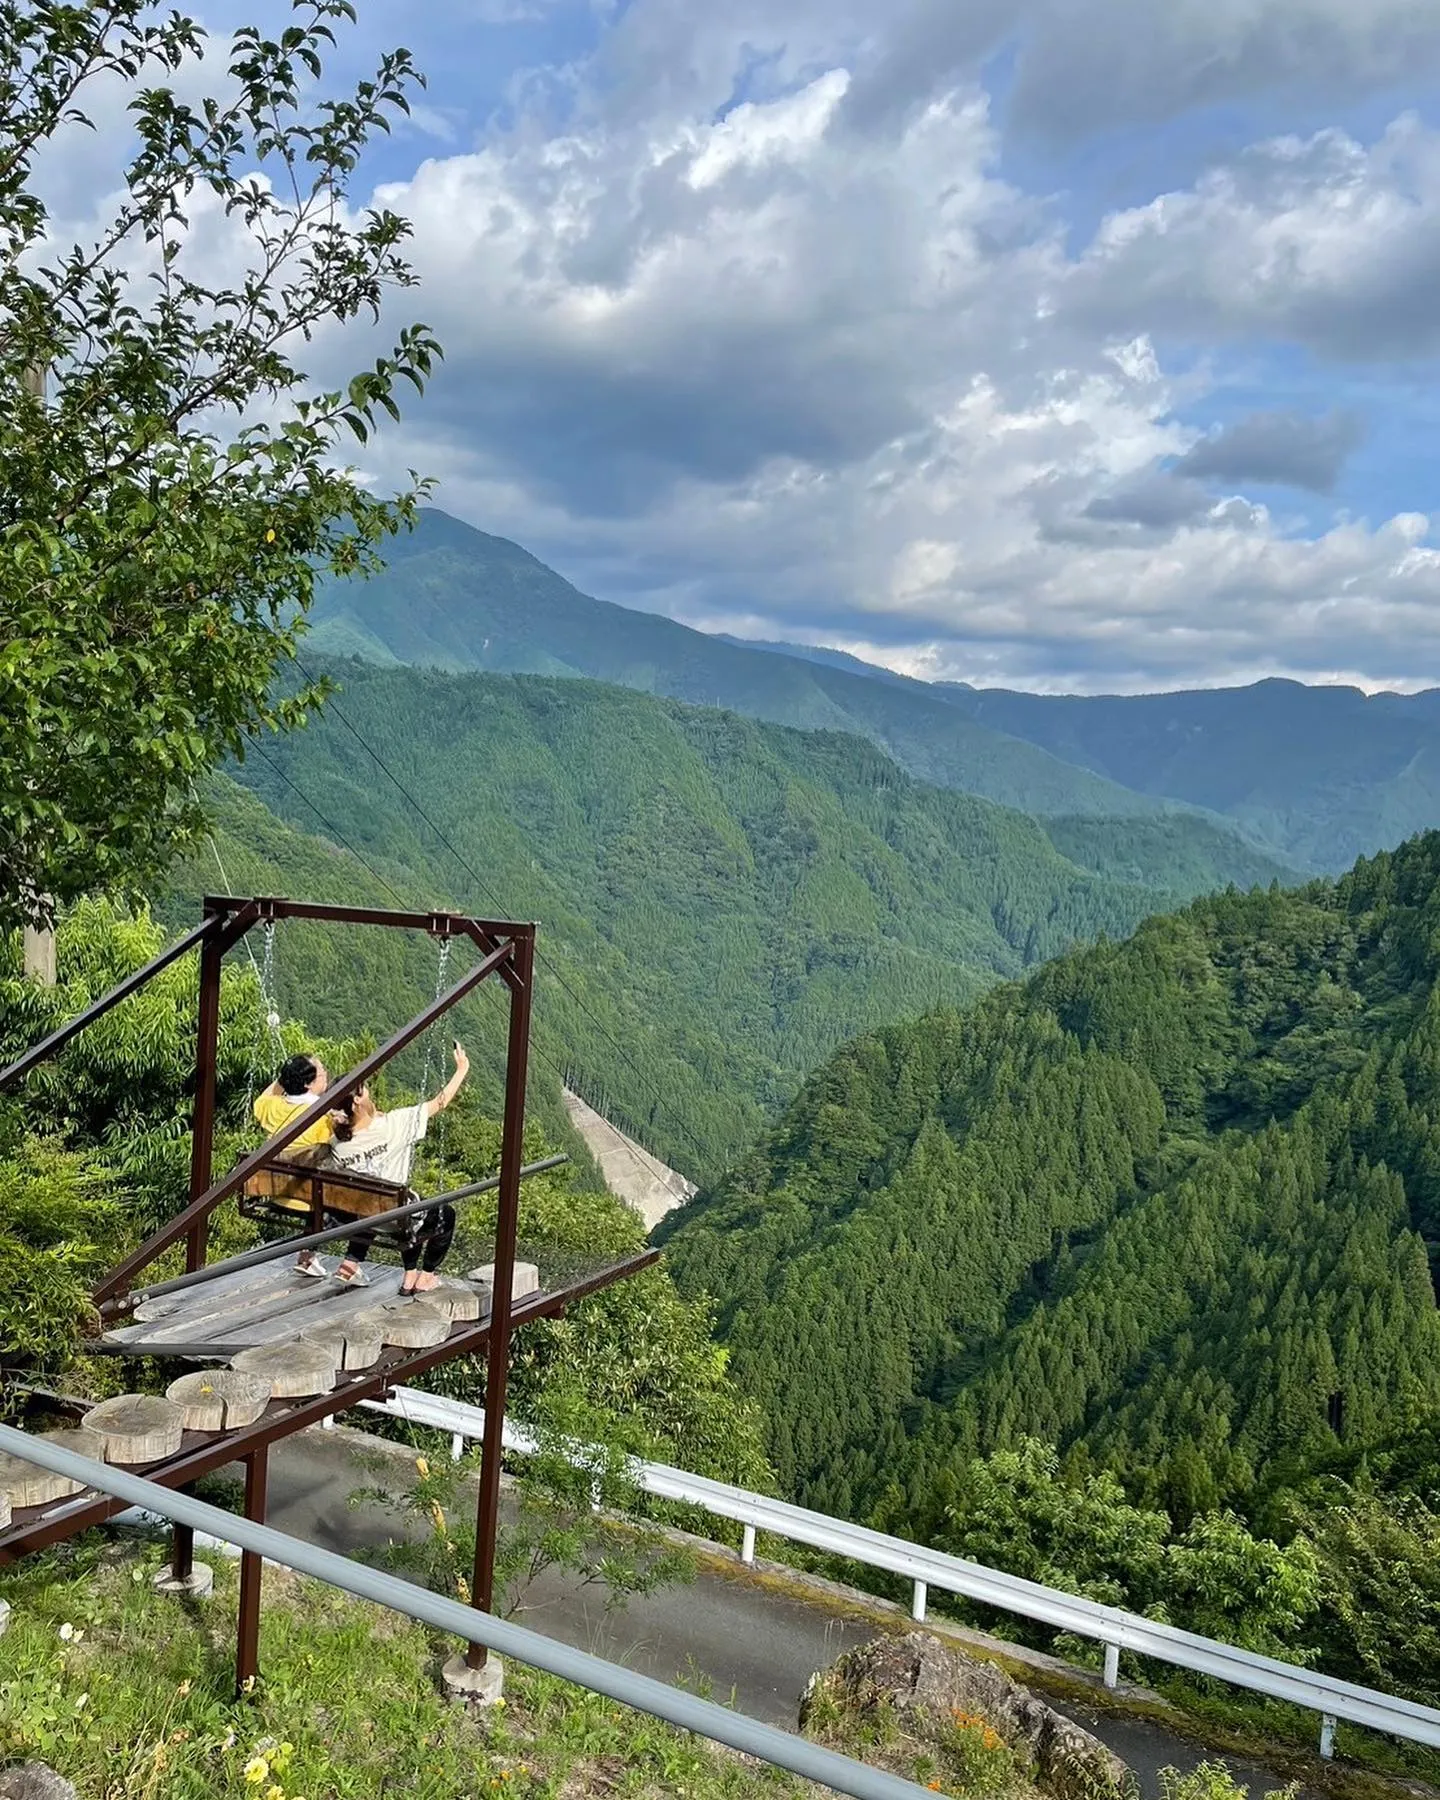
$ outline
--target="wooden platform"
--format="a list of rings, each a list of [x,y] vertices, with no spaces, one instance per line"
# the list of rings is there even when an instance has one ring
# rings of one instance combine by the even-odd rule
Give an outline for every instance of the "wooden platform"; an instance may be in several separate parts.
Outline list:
[[[199,1287],[143,1303],[131,1324],[106,1332],[93,1347],[97,1350],[132,1356],[162,1356],[193,1360],[224,1360],[247,1347],[285,1341],[344,1320],[348,1314],[398,1297],[402,1271],[393,1265],[365,1264],[369,1285],[360,1287],[300,1275],[289,1259],[217,1277]],[[333,1276],[340,1258],[321,1259]],[[482,1294],[481,1317],[488,1311],[489,1294]]]
[[[343,1320],[346,1313],[394,1300],[401,1271],[377,1264],[368,1269],[373,1284],[360,1289],[297,1275],[287,1262],[218,1277],[196,1289],[144,1303],[135,1322],[108,1333],[93,1346],[121,1356],[157,1357],[214,1366],[250,1345],[297,1340],[311,1330]],[[385,1345],[371,1367],[337,1371],[333,1387],[321,1395],[273,1399],[256,1421],[239,1429],[210,1432],[184,1430],[179,1452],[154,1464],[133,1466],[133,1472],[176,1489],[296,1431],[413,1381],[438,1364],[480,1352],[490,1335],[488,1290],[479,1319],[453,1321],[443,1342],[416,1348]],[[648,1249],[607,1262],[553,1259],[552,1266],[542,1265],[542,1287],[515,1300],[511,1322],[516,1329],[533,1320],[555,1316],[580,1299],[657,1262],[659,1251]],[[90,1527],[123,1510],[123,1503],[87,1490],[45,1506],[15,1508],[8,1526],[0,1530],[0,1565]],[[87,1405],[68,1403],[75,1422],[82,1424]]]

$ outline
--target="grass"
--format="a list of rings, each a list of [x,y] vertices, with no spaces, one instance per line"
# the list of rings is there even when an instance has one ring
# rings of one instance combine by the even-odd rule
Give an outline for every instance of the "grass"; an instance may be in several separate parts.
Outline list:
[[[149,1583],[161,1554],[89,1538],[23,1564],[2,1586],[14,1609],[10,1629],[0,1641],[0,1762],[45,1761],[73,1782],[84,1800],[195,1800],[245,1795],[251,1800],[341,1800],[404,1795],[406,1800],[480,1800],[497,1795],[553,1800],[600,1793],[648,1798],[683,1793],[690,1800],[732,1800],[763,1793],[798,1797],[815,1791],[556,1679],[511,1664],[504,1708],[482,1715],[446,1703],[436,1689],[437,1663],[451,1650],[418,1625],[317,1584],[267,1568],[261,1642],[262,1683],[238,1701],[233,1694],[234,1564],[218,1563],[215,1599],[188,1605],[154,1594]]]

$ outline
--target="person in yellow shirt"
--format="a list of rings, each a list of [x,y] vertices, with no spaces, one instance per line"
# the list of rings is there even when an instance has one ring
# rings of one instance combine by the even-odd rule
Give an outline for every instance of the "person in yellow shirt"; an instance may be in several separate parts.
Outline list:
[[[278,1072],[276,1080],[258,1095],[253,1105],[255,1119],[268,1136],[281,1128],[312,1103],[328,1087],[328,1074],[322,1060],[305,1053],[298,1053],[288,1058]],[[307,1151],[312,1154],[331,1141],[332,1126],[329,1114],[323,1115],[288,1145],[284,1153],[287,1160],[308,1161]],[[328,1272],[312,1250],[300,1252],[295,1266],[300,1273],[319,1278],[327,1277]]]

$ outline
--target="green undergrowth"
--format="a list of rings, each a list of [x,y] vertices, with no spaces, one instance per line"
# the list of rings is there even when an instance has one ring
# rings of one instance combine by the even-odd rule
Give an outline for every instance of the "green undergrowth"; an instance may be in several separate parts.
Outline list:
[[[244,1795],[254,1800],[345,1800],[404,1794],[408,1800],[458,1800],[499,1795],[570,1800],[593,1792],[642,1797],[682,1793],[690,1800],[735,1800],[764,1793],[801,1799],[817,1791],[562,1681],[510,1663],[504,1707],[482,1715],[446,1703],[437,1690],[438,1663],[456,1647],[407,1620],[319,1585],[267,1568],[261,1634],[262,1682],[237,1701],[232,1687],[237,1574],[227,1561],[217,1565],[215,1597],[186,1605],[151,1592],[159,1547],[141,1554],[93,1538],[33,1559],[2,1583],[15,1612],[0,1645],[0,1763],[42,1760],[74,1782],[82,1800],[195,1800]]]

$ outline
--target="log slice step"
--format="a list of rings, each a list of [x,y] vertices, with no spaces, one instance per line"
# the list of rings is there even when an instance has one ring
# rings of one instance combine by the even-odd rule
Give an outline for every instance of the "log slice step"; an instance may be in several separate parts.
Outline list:
[[[348,1319],[335,1321],[306,1331],[299,1341],[303,1344],[317,1345],[333,1356],[337,1370],[351,1370],[371,1367],[379,1358],[385,1342],[381,1321],[373,1315],[378,1309],[367,1308]]]
[[[266,1376],[227,1369],[214,1369],[185,1374],[170,1384],[166,1391],[166,1398],[183,1409],[185,1429],[206,1432],[217,1432],[245,1427],[255,1422],[263,1413],[271,1400],[271,1383]]]
[[[333,1388],[336,1371],[336,1358],[329,1347],[297,1338],[250,1347],[238,1352],[231,1360],[232,1370],[267,1378],[274,1398],[307,1397],[327,1393]]]
[[[429,1303],[428,1296],[424,1298],[399,1298],[367,1309],[356,1318],[363,1318],[366,1324],[379,1326],[385,1345],[404,1348],[428,1348],[442,1343],[450,1334],[451,1318],[444,1310]]]
[[[123,1465],[134,1465],[153,1462],[172,1456],[180,1450],[184,1426],[184,1408],[158,1395],[126,1394],[99,1403],[86,1414],[85,1428],[102,1436],[105,1441],[107,1461]]]
[[[0,1492],[3,1496],[4,1523],[8,1524],[12,1508],[42,1506],[82,1492],[84,1484],[42,1468],[17,1456],[0,1452]],[[81,1427],[37,1434],[40,1439],[97,1460],[105,1461],[105,1442],[100,1436]]]
[[[438,1287],[425,1291],[421,1297],[423,1303],[445,1312],[452,1321],[465,1322],[477,1320],[490,1309],[491,1296],[488,1292],[483,1295],[474,1287],[455,1279],[443,1279]]]

